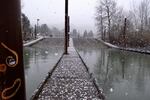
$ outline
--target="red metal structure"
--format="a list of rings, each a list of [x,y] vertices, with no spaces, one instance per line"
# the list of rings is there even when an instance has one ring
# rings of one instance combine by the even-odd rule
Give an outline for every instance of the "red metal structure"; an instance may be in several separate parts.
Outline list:
[[[0,100],[26,100],[25,89],[24,69],[23,64],[23,45],[22,41],[21,22],[21,13],[20,0],[1,0],[0,7],[0,13],[1,11],[0,18]],[[65,47],[64,45],[65,49],[64,54],[68,54],[68,49],[67,51],[69,40],[68,42],[69,38],[68,33],[70,28],[69,27],[68,5],[68,0],[65,0]]]
[[[25,92],[25,81],[24,76],[23,57],[22,36],[21,31],[21,17],[20,0],[1,0],[0,7],[0,48],[0,100],[24,100],[26,99]]]

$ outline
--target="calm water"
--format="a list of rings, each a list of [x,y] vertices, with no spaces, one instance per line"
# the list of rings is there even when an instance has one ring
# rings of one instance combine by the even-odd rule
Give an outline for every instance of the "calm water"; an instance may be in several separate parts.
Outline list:
[[[86,43],[89,41],[81,41],[83,42],[79,44],[78,42],[76,45],[76,47],[83,59],[86,63],[89,68],[90,68],[90,72],[94,74],[93,75],[97,81],[97,83],[103,90],[106,96],[106,100],[150,100],[150,55],[139,54],[139,53],[126,52],[118,50],[110,49],[106,47],[99,43],[99,45],[94,45],[90,43],[94,41],[92,41],[91,40],[89,44]]]
[[[103,88],[103,90],[106,96],[106,100],[149,100],[150,96],[150,55],[147,55],[129,52],[125,52],[118,50],[110,49],[106,47],[101,44],[94,41],[87,41],[81,40],[83,41],[78,41],[78,43],[76,43],[76,47],[85,62],[90,69],[90,71],[96,79],[99,86],[99,87]],[[58,40],[45,40],[32,47],[24,48],[24,63],[25,67],[26,83],[27,99],[29,100],[29,99],[34,91],[36,89],[47,74],[53,67],[57,62],[61,56],[63,52],[63,43],[61,40],[57,43]]]
[[[24,49],[24,60],[25,70],[26,86],[27,100],[32,96],[32,94],[37,88],[41,82],[46,76],[48,72],[52,69],[57,62],[61,56],[63,52],[63,46],[64,45],[60,46],[61,44],[60,43],[56,43],[56,41],[47,39],[31,47],[25,48]],[[53,46],[53,42],[55,42],[55,43]],[[55,45],[56,44],[58,45]]]

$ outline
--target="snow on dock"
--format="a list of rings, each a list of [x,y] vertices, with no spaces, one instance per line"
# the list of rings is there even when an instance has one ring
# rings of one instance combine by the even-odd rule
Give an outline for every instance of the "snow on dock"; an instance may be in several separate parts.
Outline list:
[[[34,44],[44,39],[44,38],[45,37],[41,36],[35,40],[33,40],[29,42],[23,44],[24,47],[33,45]]]
[[[104,96],[102,94],[102,93],[97,87],[87,69],[84,63],[79,56],[75,49],[73,45],[73,41],[74,40],[70,39],[70,46],[68,50],[69,55],[63,55],[61,59],[56,66],[51,74],[44,83],[35,94],[32,98],[32,100],[100,100],[104,99]]]

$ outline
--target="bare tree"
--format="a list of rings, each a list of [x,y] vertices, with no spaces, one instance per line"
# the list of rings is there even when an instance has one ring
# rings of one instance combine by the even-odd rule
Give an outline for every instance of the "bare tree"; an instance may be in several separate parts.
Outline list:
[[[100,32],[101,38],[103,41],[105,37],[104,38],[105,34],[104,36],[104,24],[103,19],[104,19],[103,15],[103,11],[102,6],[98,6],[100,7],[97,7],[97,12],[96,16],[97,24],[98,31]]]
[[[124,42],[120,42],[122,41],[123,32],[124,33],[124,37],[127,41],[125,42],[131,46],[135,46],[148,44],[148,40],[149,42],[150,40],[148,37],[150,32],[150,0],[140,0],[142,1],[138,4],[133,0],[132,8],[128,11],[123,10],[123,8],[119,8],[116,3],[115,0],[99,0],[99,4],[96,9],[96,18],[98,31],[100,34],[102,38],[102,40],[105,40],[106,38],[112,43],[122,44]],[[125,18],[127,18],[126,20],[125,22]]]
[[[150,7],[150,0],[142,0],[139,5],[133,5],[133,8],[131,12],[134,14],[134,18],[135,22],[138,27],[136,28],[139,28],[141,34],[146,30],[148,30],[148,27],[149,21],[148,21],[150,16],[149,15],[150,9],[149,11]]]
[[[112,19],[116,12],[116,2],[113,0],[100,0],[99,6],[97,8],[97,13],[98,13],[96,18],[97,20],[98,22],[99,20],[98,26],[99,24],[102,29],[101,30],[102,34],[105,26],[108,34],[108,39],[110,40],[111,29],[112,23]],[[108,25],[105,25],[106,24]]]
[[[112,38],[116,38],[121,34],[123,25],[124,24],[125,12],[124,13],[123,8],[119,8],[121,7],[117,8],[116,12],[112,19],[112,25],[111,30],[112,34],[111,32],[112,35]]]

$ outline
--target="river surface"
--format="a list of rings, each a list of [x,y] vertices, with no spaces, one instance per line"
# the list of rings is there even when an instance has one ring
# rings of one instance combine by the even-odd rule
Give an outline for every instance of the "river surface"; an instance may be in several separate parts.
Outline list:
[[[93,76],[96,80],[98,86],[103,89],[103,93],[105,94],[106,98],[106,100],[150,100],[150,55],[148,55],[118,50],[114,49],[108,48],[99,42],[95,40],[87,39],[88,40],[82,39],[74,39],[74,43],[76,48],[86,64],[90,70],[91,73],[93,73]]]
[[[28,47],[24,48],[24,62],[25,72],[26,86],[26,90],[27,100],[30,100],[30,98],[35,90],[36,90],[39,85],[44,79],[48,73],[54,66],[58,61],[62,55],[63,53],[63,39],[46,39],[30,47]]]
[[[108,48],[99,42],[95,40],[91,39],[74,39],[74,44],[79,53],[90,70],[91,73],[93,73],[93,77],[96,79],[98,87],[102,88],[107,100],[150,100],[150,55],[148,55],[136,53],[124,51]],[[32,94],[42,81],[50,70],[52,69],[57,62],[61,56],[63,52],[63,39],[46,39],[30,47],[24,48],[24,56],[25,74],[26,82],[27,100],[32,96]]]

